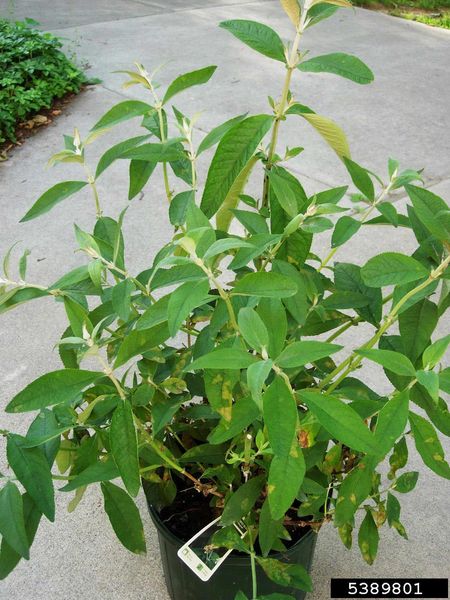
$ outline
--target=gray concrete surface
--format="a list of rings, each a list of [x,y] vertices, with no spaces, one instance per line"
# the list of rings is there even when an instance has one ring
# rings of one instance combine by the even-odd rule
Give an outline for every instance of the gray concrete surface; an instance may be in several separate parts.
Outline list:
[[[122,77],[111,71],[129,68],[136,59],[151,69],[169,60],[159,78],[164,85],[181,72],[214,63],[220,67],[209,85],[186,92],[176,103],[184,113],[203,110],[198,126],[198,139],[214,125],[239,113],[267,111],[266,95],[278,96],[284,71],[281,66],[248,50],[216,26],[224,18],[251,18],[272,24],[285,38],[291,35],[289,23],[280,11],[277,1],[128,0],[64,1],[32,0],[0,1],[0,13],[34,18],[75,43],[79,59],[90,63],[90,74],[102,78],[103,84],[81,94],[58,120],[31,139],[0,167],[0,256],[18,238],[32,251],[28,281],[50,283],[68,267],[77,265],[84,259],[73,252],[72,222],[88,228],[93,218],[93,204],[87,192],[73,197],[39,220],[19,225],[18,221],[41,192],[58,180],[83,177],[73,164],[44,169],[47,158],[62,147],[62,135],[77,126],[83,135],[111,105],[125,98],[145,98],[145,93],[137,88],[121,90]],[[366,88],[333,76],[301,74],[296,79],[292,89],[300,101],[335,119],[347,132],[355,160],[383,174],[388,155],[399,159],[404,167],[425,168],[426,182],[439,194],[450,197],[450,113],[448,109],[450,33],[360,10],[340,14],[308,32],[303,43],[317,53],[348,51],[361,57],[375,70],[376,82]],[[43,523],[34,542],[31,562],[24,562],[0,587],[0,599],[18,600],[77,599],[84,596],[97,600],[167,600],[154,529],[146,515],[143,497],[139,498],[148,538],[148,556],[136,558],[119,546],[104,514],[98,489],[92,488],[72,515],[66,512],[67,496],[59,494],[56,524]],[[448,483],[424,469],[415,492],[402,497],[403,520],[411,538],[408,542],[383,528],[378,561],[370,568],[362,562],[357,549],[345,551],[331,525],[320,532],[313,572],[315,589],[308,600],[323,600],[329,597],[329,577],[436,577],[449,575]],[[0,323],[1,406],[5,405],[18,390],[45,371],[59,367],[57,353],[52,348],[66,324],[62,308],[44,299],[1,316]],[[129,269],[136,272],[149,264],[156,250],[170,235],[161,180],[153,178],[142,199],[134,201],[125,221]],[[294,165],[309,192],[349,182],[339,162],[312,130],[296,122],[283,127],[283,139],[290,144],[307,148]],[[361,263],[377,252],[387,249],[409,251],[415,246],[406,231],[386,232],[380,228],[358,233],[351,248],[340,252],[336,257]],[[98,181],[104,212],[115,217],[126,204],[127,180],[126,165],[118,163]],[[139,130],[132,121],[101,138],[88,152],[91,165],[113,143]],[[379,371],[365,367],[363,377],[381,392],[389,389]],[[1,416],[2,426],[23,432],[27,425],[25,416]],[[360,343],[370,331],[358,328],[343,339],[350,348]],[[323,254],[330,245],[325,234],[315,249]],[[420,461],[411,447],[411,468],[422,468]],[[208,162],[202,160],[200,170],[204,176]]]

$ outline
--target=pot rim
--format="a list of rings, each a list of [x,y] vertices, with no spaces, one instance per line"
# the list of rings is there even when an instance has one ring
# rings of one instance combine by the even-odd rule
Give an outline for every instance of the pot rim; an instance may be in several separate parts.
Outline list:
[[[147,502],[149,512],[152,519],[158,530],[163,532],[165,537],[169,539],[172,543],[180,548],[185,542],[172,533],[162,520],[158,511],[154,506]],[[318,534],[311,527],[309,531],[290,547],[283,552],[277,552],[269,555],[269,558],[281,560],[295,551],[298,547],[300,545],[313,536]],[[248,556],[239,556],[235,554],[232,554],[228,557],[227,562],[232,562],[241,564],[250,560]]]

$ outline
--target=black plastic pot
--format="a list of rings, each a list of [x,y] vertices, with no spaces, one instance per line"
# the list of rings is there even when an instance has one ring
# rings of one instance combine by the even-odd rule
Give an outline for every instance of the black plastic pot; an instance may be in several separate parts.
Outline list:
[[[152,519],[157,529],[164,573],[167,587],[172,600],[234,600],[236,593],[241,589],[250,599],[252,595],[252,586],[250,564],[250,558],[232,553],[208,582],[203,582],[177,557],[177,552],[183,543],[180,539],[173,535],[161,520],[156,509],[149,504],[149,511]],[[272,557],[289,563],[301,564],[309,571],[311,566],[317,537],[316,533],[310,530],[294,545],[285,552],[276,554]],[[306,593],[301,591],[278,586],[266,577],[265,573],[257,566],[258,595],[266,595],[277,592],[291,595],[298,600],[304,600]]]

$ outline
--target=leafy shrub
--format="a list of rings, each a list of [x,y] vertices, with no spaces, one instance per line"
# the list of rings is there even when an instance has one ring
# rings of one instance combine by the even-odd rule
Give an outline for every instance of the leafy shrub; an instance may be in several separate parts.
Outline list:
[[[0,143],[7,139],[15,141],[15,128],[20,121],[44,108],[49,108],[55,98],[60,98],[68,92],[79,92],[81,87],[86,81],[85,75],[61,52],[62,41],[50,33],[43,33],[21,22],[14,23],[1,19],[0,24]]]
[[[278,584],[311,589],[305,569],[269,558],[272,549],[283,550],[288,527],[315,527],[333,520],[346,547],[351,546],[358,513],[364,515],[357,539],[364,559],[371,564],[377,553],[380,527],[385,523],[406,538],[399,497],[415,487],[419,473],[408,469],[408,444],[414,444],[425,465],[440,477],[450,478],[439,435],[450,435],[450,414],[442,394],[450,391],[450,369],[441,367],[450,336],[436,340],[435,328],[449,306],[450,213],[446,202],[422,186],[420,172],[401,168],[392,158],[382,178],[353,160],[345,133],[337,124],[298,101],[291,93],[291,79],[303,73],[334,73],[360,84],[370,84],[374,74],[355,56],[339,53],[311,57],[302,46],[309,28],[348,4],[347,0],[325,2],[281,0],[296,30],[287,46],[269,26],[246,20],[224,21],[221,26],[256,51],[278,62],[286,77],[279,99],[270,99],[267,114],[241,115],[215,127],[197,145],[195,123],[172,103],[186,89],[208,82],[217,67],[210,66],[178,76],[160,96],[154,78],[139,63],[125,85],[143,85],[151,101],[126,100],[110,109],[85,138],[65,136],[65,148],[51,158],[51,164],[73,162],[85,168],[89,146],[103,132],[134,117],[142,119],[143,134],[108,148],[88,179],[58,183],[42,195],[22,218],[27,221],[38,217],[89,185],[97,219],[91,232],[75,227],[75,238],[87,262],[48,286],[26,283],[26,254],[19,260],[19,278],[11,275],[7,255],[0,306],[2,312],[34,299],[52,296],[67,313],[68,325],[58,342],[63,368],[43,375],[16,394],[5,410],[17,413],[40,411],[24,437],[6,430],[8,462],[26,493],[21,495],[13,475],[0,492],[0,530],[4,537],[0,554],[0,572],[4,577],[28,551],[41,515],[54,520],[54,480],[65,480],[61,493],[75,493],[70,505],[73,510],[89,485],[100,485],[111,524],[124,546],[136,553],[146,551],[142,523],[134,501],[142,482],[150,502],[157,508],[173,503],[179,482],[203,493],[222,514],[223,528],[211,544],[246,551]],[[116,220],[106,215],[95,183],[116,160],[130,161],[129,199],[136,197],[154,173],[162,174],[173,235],[143,271],[135,274],[127,268],[122,227],[125,209]],[[289,165],[304,149],[288,148],[279,155],[279,138],[286,120],[293,129],[299,119],[312,126],[342,161],[357,191],[345,203],[346,185],[308,195]],[[401,226],[415,239],[415,253],[383,252],[361,265],[332,260],[358,234],[370,240],[374,225],[383,225],[390,236]],[[382,366],[391,390],[382,396],[357,377],[363,360]],[[364,322],[370,333],[359,347],[344,348],[337,343],[344,332]],[[322,258],[311,252],[313,237],[332,229],[331,250]],[[200,200],[197,163],[216,145]],[[258,194],[244,193],[250,172],[258,170],[261,177]],[[405,189],[410,199],[406,212],[399,212],[392,200]],[[243,540],[232,527],[242,521],[247,531]],[[229,233],[232,220],[240,224],[240,234]],[[167,110],[172,105],[175,119],[169,122]],[[178,193],[173,190],[172,170],[177,179]],[[54,462],[61,474],[51,475]],[[252,599],[258,597],[255,579]]]

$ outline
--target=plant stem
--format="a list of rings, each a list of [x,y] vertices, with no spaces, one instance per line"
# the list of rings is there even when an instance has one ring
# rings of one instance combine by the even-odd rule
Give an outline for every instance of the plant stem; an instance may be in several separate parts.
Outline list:
[[[87,180],[91,188],[95,202],[96,214],[97,219],[101,218],[102,214],[97,187],[96,184],[95,179],[92,175],[87,165],[83,162],[87,178]]]
[[[277,145],[280,123],[284,118],[288,101],[290,85],[293,72],[297,65],[297,55],[300,41],[304,28],[307,11],[306,7],[302,14],[302,18],[296,33],[287,64],[287,69],[280,101],[276,111],[275,121],[274,121],[267,159],[263,188],[262,201],[262,207],[266,207],[268,202],[269,182],[269,173],[273,165],[273,161]]]
[[[250,528],[248,528],[249,542],[251,551],[250,556],[251,563],[252,583],[252,600],[256,600],[258,595],[257,590],[257,584],[256,563],[255,559],[256,555],[254,549],[252,534]]]

